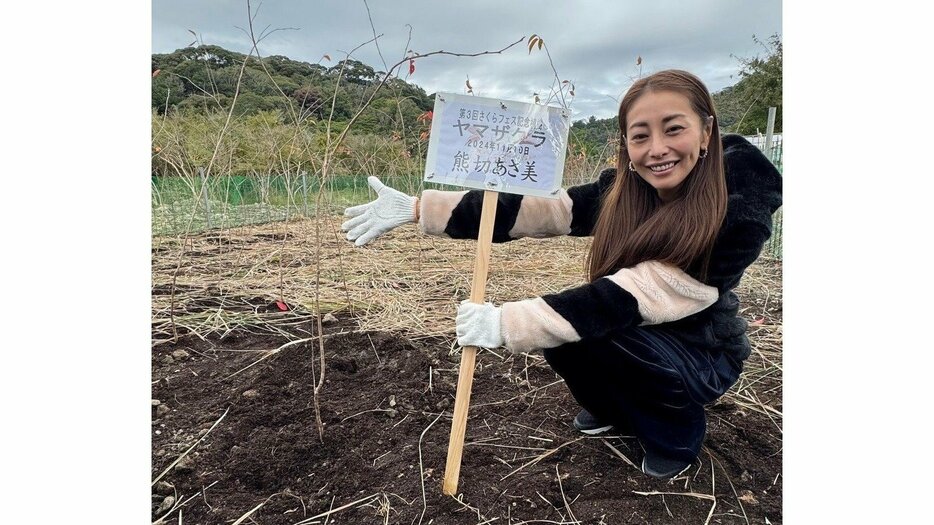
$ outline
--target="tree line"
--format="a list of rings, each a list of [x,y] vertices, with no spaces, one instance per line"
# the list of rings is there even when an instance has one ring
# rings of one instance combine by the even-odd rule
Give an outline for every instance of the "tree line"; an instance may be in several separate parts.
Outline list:
[[[236,94],[235,116],[251,116],[263,111],[280,112],[294,123],[306,123],[330,119],[334,122],[346,122],[372,93],[384,73],[356,60],[343,60],[330,67],[291,59],[277,55],[259,59],[211,45],[179,49],[171,54],[152,54],[152,109],[159,115],[174,111],[189,114],[207,114],[215,111],[228,112]],[[376,96],[370,108],[354,126],[360,133],[387,133],[404,128],[404,124],[414,124],[419,116],[433,107],[433,100],[422,88],[392,77]]]
[[[278,55],[259,59],[211,45],[201,45],[177,50],[173,53],[152,55],[152,106],[154,117],[169,114],[190,118],[228,112],[236,95],[235,117],[248,117],[263,114],[277,114],[279,123],[297,125],[312,132],[331,119],[331,130],[340,129],[373,93],[385,73],[353,59],[341,60],[330,66],[294,60]],[[778,107],[775,130],[780,132],[782,119],[782,38],[776,34],[763,41],[753,37],[763,48],[764,55],[751,58],[734,57],[739,61],[738,83],[713,94],[723,132],[752,134],[765,132],[768,106]],[[380,135],[409,145],[425,140],[429,124],[424,115],[433,109],[433,97],[418,86],[398,78],[390,78],[354,125],[356,134]],[[618,139],[618,118],[600,119],[592,117],[572,123],[569,154],[589,157],[598,156],[609,157]],[[326,54],[321,60],[331,62]]]

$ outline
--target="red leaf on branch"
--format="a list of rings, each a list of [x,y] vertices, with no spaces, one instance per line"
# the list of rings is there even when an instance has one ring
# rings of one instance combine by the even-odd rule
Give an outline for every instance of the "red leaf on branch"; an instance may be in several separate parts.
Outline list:
[[[409,64],[409,75],[410,75],[414,74],[415,70],[415,61],[410,59]]]
[[[433,116],[433,111],[427,111],[417,117],[417,121],[428,121],[432,120]]]

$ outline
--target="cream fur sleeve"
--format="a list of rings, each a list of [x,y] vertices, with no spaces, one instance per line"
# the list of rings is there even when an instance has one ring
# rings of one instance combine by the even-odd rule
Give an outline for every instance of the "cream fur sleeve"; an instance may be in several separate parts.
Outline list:
[[[548,296],[503,304],[502,329],[506,348],[518,352],[554,347],[578,341],[585,337],[600,338],[613,331],[637,325],[655,325],[674,321],[704,310],[718,300],[717,289],[703,284],[676,267],[655,261],[647,261],[585,285]]]

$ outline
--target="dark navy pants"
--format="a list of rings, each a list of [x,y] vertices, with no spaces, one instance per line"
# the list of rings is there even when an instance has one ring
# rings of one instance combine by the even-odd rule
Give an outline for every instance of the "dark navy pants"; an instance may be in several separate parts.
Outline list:
[[[672,331],[653,327],[637,327],[616,333],[608,339],[584,341],[544,350],[544,358],[563,379],[579,404],[600,420],[622,429],[631,429],[644,448],[664,456],[685,461],[693,461],[699,453],[706,431],[704,405],[723,395],[736,380],[741,370],[741,364],[720,353],[687,348]]]

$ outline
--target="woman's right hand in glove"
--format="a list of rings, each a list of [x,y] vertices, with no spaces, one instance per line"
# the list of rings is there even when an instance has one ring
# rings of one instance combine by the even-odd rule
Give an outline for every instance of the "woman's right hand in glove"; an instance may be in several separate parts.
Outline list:
[[[344,215],[351,218],[341,225],[341,230],[347,232],[346,238],[351,241],[355,241],[355,246],[362,246],[383,234],[397,227],[410,222],[416,222],[416,208],[418,199],[386,186],[376,176],[369,176],[368,181],[369,185],[378,195],[377,199],[362,205],[350,207],[345,210]]]

